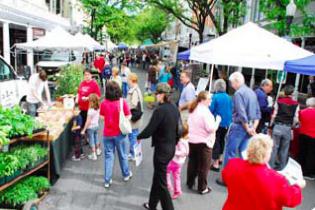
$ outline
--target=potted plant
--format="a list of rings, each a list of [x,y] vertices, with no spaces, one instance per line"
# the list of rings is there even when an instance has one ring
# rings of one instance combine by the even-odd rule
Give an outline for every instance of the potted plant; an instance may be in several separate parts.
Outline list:
[[[10,142],[11,141],[7,138],[8,136],[8,134],[11,128],[11,126],[0,126],[0,149],[1,147],[3,152],[7,152],[9,150],[9,146],[8,146]]]

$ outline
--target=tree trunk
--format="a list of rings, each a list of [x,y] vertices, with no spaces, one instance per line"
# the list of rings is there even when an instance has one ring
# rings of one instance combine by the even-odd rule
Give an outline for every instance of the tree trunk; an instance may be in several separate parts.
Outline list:
[[[91,24],[90,33],[92,37],[94,37],[94,33],[92,32],[94,32],[93,28],[94,30],[94,26],[95,16],[96,10],[94,7],[91,12]]]
[[[198,31],[199,40],[199,44],[202,44],[203,42],[204,37],[203,36],[203,29],[202,31]]]

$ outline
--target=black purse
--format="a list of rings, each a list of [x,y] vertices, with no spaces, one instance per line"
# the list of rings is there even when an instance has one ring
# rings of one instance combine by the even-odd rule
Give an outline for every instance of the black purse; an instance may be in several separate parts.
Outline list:
[[[132,122],[136,122],[142,117],[143,113],[141,105],[141,101],[140,98],[139,93],[136,89],[135,91],[137,91],[138,96],[139,100],[136,108],[132,109],[131,110],[131,120]]]

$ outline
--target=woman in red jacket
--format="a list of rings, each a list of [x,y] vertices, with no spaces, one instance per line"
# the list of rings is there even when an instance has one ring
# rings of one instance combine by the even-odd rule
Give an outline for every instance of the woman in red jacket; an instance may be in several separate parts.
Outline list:
[[[228,192],[228,197],[224,205],[223,210],[280,210],[284,207],[294,207],[300,204],[302,199],[302,194],[301,189],[305,187],[305,181],[303,180],[298,181],[296,185],[290,185],[284,176],[269,168],[267,164],[270,158],[273,144],[271,139],[269,136],[262,134],[258,134],[252,138],[248,146],[247,154],[248,156],[248,160],[244,160],[237,158],[231,159],[223,170],[222,174],[224,182],[227,186]]]
[[[101,94],[99,86],[97,83],[92,77],[91,71],[88,69],[87,68],[84,72],[84,79],[80,84],[78,90],[77,98],[80,111],[80,114],[83,120],[83,127],[84,127],[87,117],[87,112],[89,108],[89,95],[94,93],[94,94],[98,95],[99,98]]]
[[[315,125],[314,127],[315,119],[315,97],[314,97],[307,99],[306,104],[308,108],[302,110],[299,114],[300,127],[299,146],[299,161],[302,167],[304,178],[310,180],[315,180]]]

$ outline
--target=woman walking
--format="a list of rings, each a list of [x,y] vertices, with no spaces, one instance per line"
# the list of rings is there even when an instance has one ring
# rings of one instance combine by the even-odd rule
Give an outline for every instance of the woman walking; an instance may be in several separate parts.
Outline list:
[[[141,91],[138,85],[138,76],[134,73],[130,73],[128,77],[128,84],[130,88],[128,92],[127,99],[128,104],[131,110],[132,117],[131,118],[132,131],[133,132],[128,135],[130,145],[128,159],[131,160],[135,160],[135,156],[134,147],[136,145],[137,141],[137,137],[139,133],[139,129],[141,125],[142,120],[143,106],[143,100]]]
[[[105,182],[104,187],[109,188],[112,181],[112,176],[114,161],[115,154],[115,150],[117,150],[120,166],[123,178],[124,181],[128,181],[132,176],[132,172],[129,170],[127,152],[126,154],[128,144],[126,136],[121,133],[119,126],[120,100],[123,100],[123,111],[126,117],[130,119],[131,115],[128,105],[126,101],[122,99],[122,93],[120,87],[115,81],[111,81],[106,84],[106,88],[105,99],[101,104],[100,109],[100,115],[104,120],[104,129],[103,133],[104,139],[104,163],[105,173],[104,180]]]
[[[211,101],[209,93],[207,91],[203,91],[198,94],[198,98],[193,101],[189,109],[190,114],[188,118],[189,132],[189,155],[187,175],[187,185],[191,190],[195,183],[196,176],[198,179],[198,192],[201,194],[205,194],[211,192],[211,190],[208,186],[207,177],[208,179],[208,174],[211,164],[211,159],[212,149],[215,142],[215,133],[218,128],[222,118],[218,115],[215,120],[209,109],[209,106]]]
[[[162,83],[157,86],[156,96],[159,105],[154,111],[149,123],[145,129],[139,134],[138,139],[143,139],[148,138],[152,135],[152,147],[155,147],[154,154],[154,159],[153,163],[154,167],[153,183],[152,183],[150,195],[149,202],[143,204],[144,208],[151,210],[155,210],[160,201],[163,210],[173,210],[174,208],[170,194],[167,187],[167,178],[166,180],[167,167],[169,163],[172,159],[174,157],[177,135],[178,120],[180,115],[178,109],[174,105],[170,103],[169,98],[171,90],[170,85]]]

